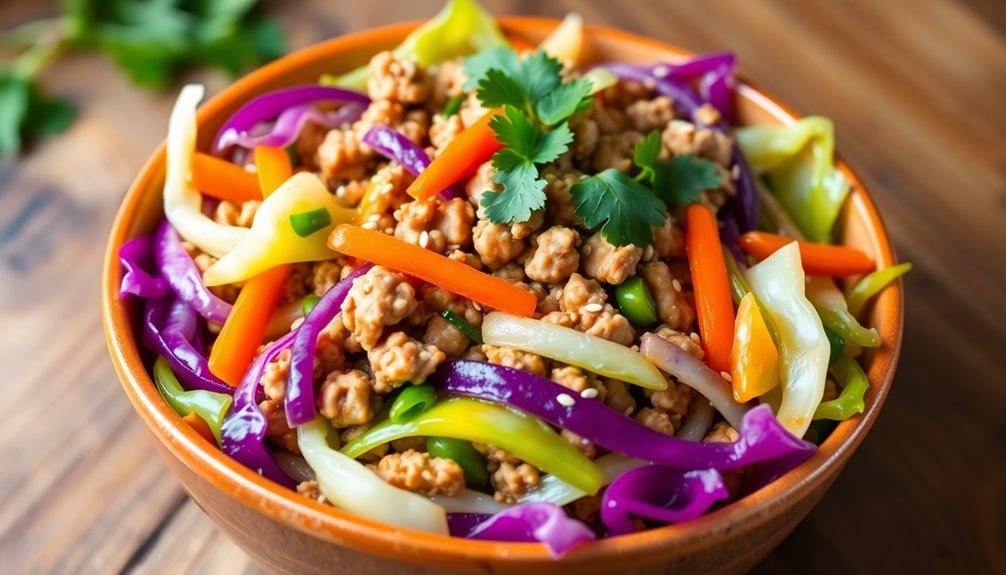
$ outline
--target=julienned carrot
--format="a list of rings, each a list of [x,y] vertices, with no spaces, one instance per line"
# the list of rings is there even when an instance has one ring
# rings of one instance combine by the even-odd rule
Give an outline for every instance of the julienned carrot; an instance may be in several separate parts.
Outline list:
[[[855,248],[802,241],[797,242],[804,270],[807,274],[837,277],[869,273],[875,269],[875,263],[868,255]],[[793,239],[765,232],[754,232],[743,233],[740,238],[740,245],[742,249],[760,259],[765,259],[777,250],[794,241]]]
[[[706,363],[718,372],[728,372],[731,368],[731,356],[735,321],[729,281],[716,219],[712,211],[704,205],[692,204],[686,210],[686,249],[694,292],[696,311],[701,337],[706,354]]]
[[[247,171],[242,167],[210,155],[196,152],[193,158],[191,178],[193,185],[199,192],[218,199],[239,202],[250,200],[262,200],[262,195],[258,180],[254,174]]]
[[[533,314],[538,301],[533,294],[509,282],[484,273],[462,263],[380,232],[344,224],[336,227],[329,238],[329,244],[335,251],[414,276],[451,292],[468,298],[490,308],[515,315],[529,317]]]
[[[451,185],[474,172],[479,166],[489,160],[502,146],[496,139],[495,134],[490,125],[491,120],[499,110],[491,110],[478,121],[465,129],[450,142],[447,146],[413,182],[406,191],[415,199],[429,199]]]
[[[264,196],[269,195],[293,175],[293,170],[290,158],[284,148],[260,146],[254,149],[254,156],[258,178],[258,184]]]
[[[236,387],[254,358],[257,349],[263,338],[273,311],[284,292],[292,265],[282,265],[270,269],[249,279],[242,288],[226,321],[210,353],[209,366],[212,373],[229,385]],[[292,166],[288,156],[281,148],[256,148],[255,157],[263,198],[268,196],[292,175]],[[277,154],[272,150],[279,150],[283,156]]]
[[[204,419],[194,412],[192,412],[182,418],[182,420],[196,431],[202,437],[212,444],[216,444],[216,440],[208,423]]]

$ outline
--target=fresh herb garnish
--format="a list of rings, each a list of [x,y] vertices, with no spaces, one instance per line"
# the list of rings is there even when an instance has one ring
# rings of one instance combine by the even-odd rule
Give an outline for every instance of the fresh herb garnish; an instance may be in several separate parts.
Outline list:
[[[210,65],[235,75],[285,53],[285,45],[279,23],[258,15],[253,9],[258,0],[163,0],[147,2],[136,0],[63,0],[61,4],[62,16],[51,20],[38,20],[0,33],[0,45],[22,52],[10,66],[0,70],[0,154],[17,154],[24,141],[58,133],[69,127],[74,115],[72,106],[66,100],[47,98],[35,80],[42,68],[68,51],[92,49],[101,51],[113,60],[133,83],[145,88],[165,88],[184,69],[193,65]]]
[[[666,217],[666,205],[650,189],[616,169],[610,168],[598,174],[587,177],[572,186],[570,191],[575,206],[575,213],[590,229],[602,224],[601,233],[605,240],[616,246],[632,244],[642,247],[652,242],[653,238],[652,226],[662,226]]]
[[[457,95],[450,98],[445,105],[442,113],[444,117],[451,117],[459,112],[465,98],[461,95]]]
[[[511,48],[494,47],[483,51],[467,59],[463,65],[468,79],[465,89],[477,88],[477,95],[483,106],[490,108],[503,108],[503,113],[494,117],[490,123],[498,141],[505,146],[491,158],[496,172],[492,179],[503,186],[502,191],[487,191],[483,193],[481,203],[489,220],[495,223],[523,222],[530,219],[532,212],[544,206],[546,182],[540,178],[538,165],[551,162],[567,151],[573,136],[566,119],[578,110],[590,105],[590,81],[581,79],[563,83],[562,64],[542,51],[533,52],[521,60]]]
[[[715,189],[721,185],[723,179],[711,161],[695,157],[689,154],[673,157],[670,161],[658,163],[656,167],[656,174],[653,184],[654,192],[669,204],[682,206],[701,200],[701,191]]]

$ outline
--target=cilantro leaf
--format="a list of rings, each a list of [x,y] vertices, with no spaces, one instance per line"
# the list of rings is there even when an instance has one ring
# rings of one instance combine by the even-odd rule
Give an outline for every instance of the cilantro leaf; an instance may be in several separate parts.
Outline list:
[[[576,112],[582,100],[588,96],[592,87],[591,82],[583,77],[574,81],[560,85],[536,102],[535,113],[542,122],[547,125],[554,125],[566,119]]]
[[[542,50],[538,50],[524,57],[515,78],[525,89],[531,102],[536,103],[551,92],[559,87],[562,82],[561,72],[562,64],[557,60],[549,56]]]
[[[504,114],[498,114],[490,120],[490,126],[496,135],[497,141],[518,155],[521,159],[529,159],[533,156],[536,149],[543,136],[541,128],[536,125],[533,120],[516,108],[511,106],[504,106]]]
[[[491,46],[463,60],[463,70],[467,78],[462,90],[467,92],[476,88],[490,69],[497,69],[512,77],[517,77],[520,66],[520,61],[515,51],[505,46]]]
[[[2,71],[0,75],[0,155],[13,155],[19,152],[25,140],[33,140],[62,132],[69,126],[74,116],[74,109],[67,100],[47,97],[35,82],[11,71]]]
[[[537,147],[530,159],[536,163],[541,164],[547,163],[553,161],[568,150],[570,144],[573,140],[573,134],[566,122],[564,122],[546,134],[541,138]]]
[[[511,106],[523,110],[527,104],[527,96],[523,88],[509,75],[495,68],[490,68],[479,82],[477,94],[483,106],[489,108],[494,108],[504,106]]]
[[[538,171],[534,163],[528,160],[523,160],[505,170],[496,169],[493,180],[504,185],[503,192],[487,191],[482,193],[481,204],[488,219],[495,223],[523,222],[529,220],[532,212],[543,207],[546,200],[544,189],[546,182],[538,177]],[[496,166],[496,157],[493,162]]]
[[[587,227],[593,228],[603,224],[601,233],[605,240],[616,246],[632,244],[642,247],[652,242],[653,238],[652,226],[662,226],[666,217],[666,208],[663,202],[644,186],[616,169],[610,168],[594,176],[587,177],[572,186],[571,195],[575,206],[575,213]]]
[[[700,192],[704,190],[716,189],[722,184],[722,178],[712,161],[695,157],[689,154],[673,157],[669,162],[662,162],[656,165],[653,186],[654,192],[668,203],[672,205],[685,205],[699,201],[701,197]]]
[[[634,163],[642,170],[637,180],[644,180],[652,182],[656,174],[655,170],[658,156],[661,150],[661,137],[659,131],[653,130],[634,148]]]

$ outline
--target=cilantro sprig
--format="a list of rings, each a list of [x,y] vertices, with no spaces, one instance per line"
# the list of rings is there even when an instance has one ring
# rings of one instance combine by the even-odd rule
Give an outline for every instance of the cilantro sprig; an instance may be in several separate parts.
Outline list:
[[[718,188],[721,184],[721,178],[712,162],[686,154],[674,157],[667,161],[658,161],[662,145],[659,132],[651,131],[634,149],[634,163],[640,169],[635,179],[618,170],[611,168],[593,176],[589,176],[572,186],[571,192],[576,214],[589,228],[601,226],[601,235],[611,244],[645,246],[653,241],[652,227],[660,227],[666,217],[667,205],[685,205],[701,200],[701,190]]]
[[[495,223],[523,222],[530,219],[532,212],[544,206],[546,198],[544,191],[546,183],[540,176],[538,166],[553,161],[567,151],[573,137],[567,121],[571,115],[591,104],[591,83],[584,79],[563,81],[561,63],[540,50],[521,58],[510,48],[495,47],[483,51],[465,60],[464,67],[468,79],[464,89],[475,89],[480,102],[487,108],[503,108],[503,113],[492,118],[490,125],[500,143],[504,145],[491,159],[496,172],[492,180],[502,185],[502,190],[483,192],[481,203],[489,220]]]
[[[30,22],[17,28],[0,33],[0,47],[21,52],[12,64],[0,69],[0,155],[18,154],[24,141],[62,132],[71,124],[74,114],[72,105],[65,99],[47,97],[35,78],[44,67],[70,50],[99,50],[112,59],[133,83],[143,88],[158,89],[167,87],[180,72],[191,65],[209,65],[235,75],[285,53],[285,41],[277,22],[259,15],[255,9],[257,0],[63,0],[60,4],[62,14],[59,18]]]

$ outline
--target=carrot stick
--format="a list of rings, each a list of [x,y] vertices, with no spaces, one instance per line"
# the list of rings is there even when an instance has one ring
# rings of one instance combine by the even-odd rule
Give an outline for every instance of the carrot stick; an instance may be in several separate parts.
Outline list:
[[[474,172],[479,166],[489,160],[502,146],[496,139],[495,134],[490,125],[490,121],[500,111],[491,109],[487,114],[456,136],[447,146],[413,182],[407,190],[408,194],[417,199],[429,199],[451,185]]]
[[[193,411],[181,419],[196,431],[202,437],[212,444],[216,444],[216,440],[208,423]]]
[[[869,256],[857,249],[845,246],[839,246],[801,241],[797,241],[804,271],[808,274],[835,277],[868,273],[875,269],[875,263]],[[742,249],[760,259],[765,259],[777,250],[794,241],[793,239],[769,233],[756,231],[742,234],[740,238],[740,245]]]
[[[196,152],[193,158],[191,178],[194,187],[200,192],[208,196],[234,202],[241,202],[249,200],[261,200],[262,196],[258,181],[255,175],[247,171],[242,167],[210,155]]]
[[[529,317],[533,314],[538,301],[533,294],[509,282],[484,273],[462,263],[380,232],[344,224],[336,227],[329,238],[329,245],[338,252],[399,271],[418,278],[491,308],[518,316]]]
[[[729,372],[731,365],[731,354],[735,321],[729,281],[715,217],[710,209],[700,204],[691,204],[686,211],[686,250],[691,274],[700,333],[706,354],[706,363],[718,372]]]
[[[272,313],[286,289],[286,285],[292,265],[280,265],[250,278],[240,291],[231,312],[211,350],[208,361],[211,372],[232,387],[236,388],[254,357],[256,351],[264,336]],[[266,197],[291,176],[293,171],[289,158],[281,148],[260,148],[254,149],[262,195]],[[274,150],[278,150],[282,155],[276,154]]]

